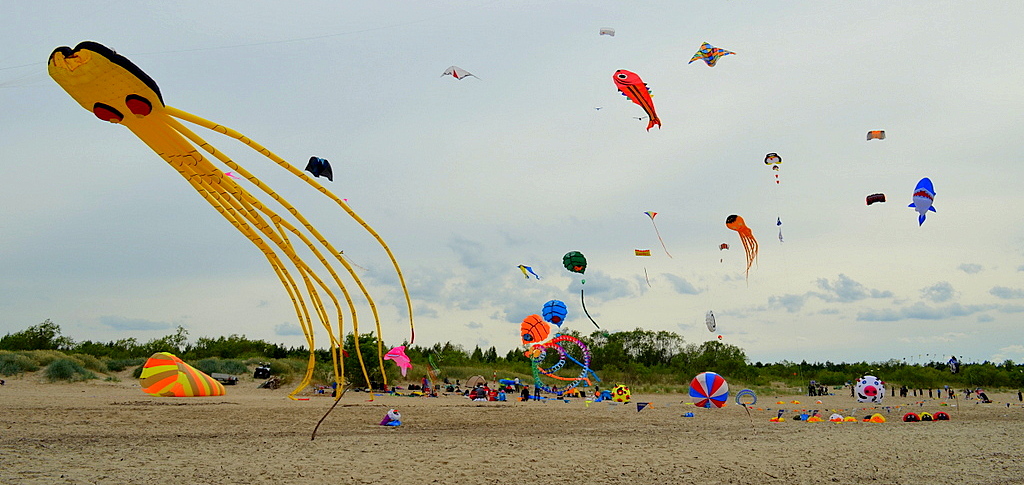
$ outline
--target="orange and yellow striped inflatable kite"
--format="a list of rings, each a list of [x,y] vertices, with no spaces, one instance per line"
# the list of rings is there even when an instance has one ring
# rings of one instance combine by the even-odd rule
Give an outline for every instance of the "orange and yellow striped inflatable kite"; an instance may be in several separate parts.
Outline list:
[[[183,362],[180,358],[166,352],[159,352],[152,355],[143,366],[143,370],[140,376],[140,383],[144,392],[155,396],[170,397],[219,396],[226,394],[225,386],[208,375]]]

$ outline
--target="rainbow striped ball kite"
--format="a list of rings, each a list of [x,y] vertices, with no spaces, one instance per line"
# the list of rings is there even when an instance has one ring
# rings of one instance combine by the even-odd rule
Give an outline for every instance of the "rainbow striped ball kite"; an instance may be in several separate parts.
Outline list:
[[[728,398],[728,385],[725,379],[716,373],[712,372],[704,372],[699,374],[691,381],[690,386],[689,394],[695,405],[699,407],[709,408],[713,407],[720,408],[726,405]]]

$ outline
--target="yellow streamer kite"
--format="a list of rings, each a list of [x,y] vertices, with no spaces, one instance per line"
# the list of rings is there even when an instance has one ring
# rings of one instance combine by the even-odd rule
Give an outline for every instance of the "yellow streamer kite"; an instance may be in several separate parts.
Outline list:
[[[335,263],[343,266],[368,302],[376,327],[378,339],[378,362],[385,385],[383,337],[375,303],[351,266],[337,249],[290,204],[252,174],[182,124],[180,119],[231,137],[250,147],[301,179],[332,200],[372,235],[385,250],[395,268],[406,299],[412,344],[415,338],[411,302],[405,281],[394,255],[380,236],[341,199],[337,197],[298,168],[236,131],[164,104],[159,88],[148,75],[126,58],[95,42],[85,41],[73,48],[59,47],[53,51],[48,62],[49,75],[83,107],[101,119],[127,127],[173,168],[228,221],[262,251],[287,291],[310,349],[307,371],[302,381],[289,395],[291,399],[309,384],[314,368],[314,320],[319,321],[328,331],[335,380],[341,389],[345,389],[341,344],[344,335],[343,310],[334,290],[340,290],[349,311],[356,344],[355,349],[365,380],[371,382],[360,350],[357,312],[348,291],[335,270]],[[215,166],[199,149],[226,165],[233,172],[259,188],[268,200],[266,204]],[[297,255],[292,243],[292,235],[313,253],[332,280],[327,282],[305,261]],[[337,337],[324,304],[325,296],[336,311]],[[276,203],[293,217],[294,222],[285,219],[269,207],[267,203]]]
[[[159,352],[152,355],[143,366],[143,370],[140,376],[140,382],[143,392],[156,396],[171,397],[221,396],[226,393],[223,385],[208,375],[184,362],[179,358],[167,352]]]

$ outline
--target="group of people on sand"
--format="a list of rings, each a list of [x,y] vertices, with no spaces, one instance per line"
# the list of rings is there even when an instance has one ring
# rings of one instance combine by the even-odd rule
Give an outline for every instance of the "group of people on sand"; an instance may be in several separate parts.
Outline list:
[[[497,389],[491,389],[485,384],[480,384],[470,390],[466,391],[465,396],[474,401],[507,401],[507,396],[504,387]]]

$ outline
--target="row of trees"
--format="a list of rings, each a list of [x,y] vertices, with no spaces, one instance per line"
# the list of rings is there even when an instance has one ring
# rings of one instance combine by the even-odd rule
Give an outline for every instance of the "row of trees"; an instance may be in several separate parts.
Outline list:
[[[1024,388],[1024,366],[1008,360],[1002,363],[963,364],[959,374],[952,374],[943,361],[913,366],[900,361],[845,363],[814,363],[802,362],[750,363],[742,348],[717,341],[710,341],[699,344],[686,343],[683,337],[673,332],[637,330],[610,333],[596,331],[588,335],[570,332],[588,346],[592,354],[591,367],[595,372],[613,374],[629,384],[669,383],[684,384],[697,373],[710,370],[751,386],[768,386],[780,382],[790,386],[804,387],[810,379],[829,386],[843,385],[862,375],[869,374],[878,376],[890,383],[915,388],[936,388],[942,386]],[[53,350],[90,355],[110,360],[144,358],[159,351],[170,351],[187,360],[211,358],[234,359],[308,359],[308,350],[304,347],[288,347],[235,335],[213,338],[201,337],[190,343],[187,330],[179,326],[173,334],[141,343],[133,338],[107,342],[76,341],[62,335],[59,325],[48,320],[22,331],[8,334],[0,338],[0,350]],[[440,369],[451,368],[493,369],[503,374],[531,374],[531,360],[520,350],[512,349],[502,357],[494,346],[483,350],[478,346],[470,351],[461,346],[448,342],[425,346],[408,346],[407,354],[417,366],[437,365]],[[362,334],[359,340],[359,352],[368,364],[369,380],[380,380],[379,346],[388,349],[372,334]],[[357,361],[356,343],[353,334],[345,337],[343,347],[350,357],[345,359],[345,374],[358,385],[367,384]],[[316,361],[329,366],[330,354],[325,350],[317,350]]]

